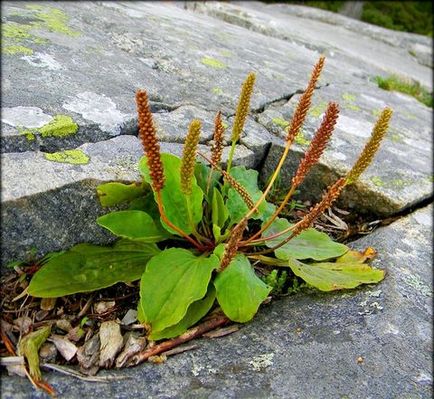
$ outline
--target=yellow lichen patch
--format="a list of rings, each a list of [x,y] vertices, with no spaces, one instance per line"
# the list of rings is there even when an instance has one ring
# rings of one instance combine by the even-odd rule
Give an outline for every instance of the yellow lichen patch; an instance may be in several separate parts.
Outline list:
[[[304,131],[299,131],[299,132],[295,138],[295,142],[300,145],[303,146],[307,146],[309,145],[311,141],[308,138],[307,140],[303,132]]]
[[[323,101],[314,106],[310,109],[309,114],[310,115],[313,117],[318,118],[324,113],[327,107],[327,102]]]
[[[9,45],[2,48],[2,50],[3,54],[12,55],[20,54],[27,55],[32,55],[34,51],[30,48],[20,45]]]
[[[56,115],[51,122],[38,129],[38,130],[42,137],[65,137],[76,133],[78,129],[78,126],[73,120],[70,116],[64,115]]]
[[[204,65],[217,69],[222,69],[226,68],[226,65],[222,62],[214,58],[206,56],[201,59],[201,61]]]
[[[289,122],[279,117],[275,117],[277,118],[273,118],[272,121],[275,125],[282,127],[284,130],[289,124]]]
[[[45,153],[44,156],[47,160],[55,162],[72,164],[81,165],[89,163],[90,159],[82,150],[76,150],[68,150],[52,153]]]
[[[37,130],[35,129],[25,129],[21,127],[18,127],[19,134],[23,136],[29,141],[34,141],[36,137],[35,138],[35,133],[37,133]]]
[[[344,93],[343,95],[342,93],[342,98],[344,101],[344,107],[347,109],[355,111],[360,111],[360,107],[355,104],[354,103],[356,99],[356,97],[354,94],[348,93]]]

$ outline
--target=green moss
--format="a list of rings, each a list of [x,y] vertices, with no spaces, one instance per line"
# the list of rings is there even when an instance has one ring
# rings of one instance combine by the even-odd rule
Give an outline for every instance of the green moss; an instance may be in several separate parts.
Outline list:
[[[56,115],[52,121],[40,128],[38,130],[42,137],[64,137],[75,134],[78,130],[78,126],[73,120],[70,116],[64,115]]]
[[[20,45],[7,45],[3,47],[2,48],[2,52],[3,54],[12,55],[20,54],[27,55],[32,55],[34,51],[30,48]]]
[[[223,90],[222,89],[218,87],[214,87],[212,90],[213,93],[218,95],[222,95],[223,94]]]
[[[52,32],[56,32],[70,36],[77,36],[81,33],[70,29],[67,25],[69,18],[62,10],[52,7],[32,4],[25,7],[35,12],[34,16],[43,21],[40,25],[44,28]]]
[[[371,180],[374,185],[378,187],[383,187],[384,185],[384,181],[378,176],[374,176],[370,178],[372,179]]]
[[[44,156],[47,160],[55,162],[81,165],[89,163],[90,159],[82,150],[67,150],[53,153],[45,153]]]
[[[25,129],[21,127],[18,127],[18,131],[20,135],[22,135],[29,141],[34,141],[36,138],[35,133],[37,133],[37,130],[35,129]]]
[[[222,62],[214,58],[206,56],[201,59],[201,61],[204,65],[217,69],[222,69],[226,68],[226,65]]]
[[[429,107],[433,108],[433,98],[431,93],[417,82],[402,78],[396,75],[391,75],[385,78],[376,75],[375,80],[379,87],[385,90],[390,91],[395,91],[410,95],[422,103]]]
[[[322,101],[310,109],[309,114],[310,115],[316,118],[320,117],[325,111],[327,107],[327,102],[323,101]]]
[[[389,139],[393,142],[397,143],[401,143],[403,142],[403,138],[399,133],[396,133],[385,136],[390,138]]]
[[[288,122],[282,118],[278,117],[274,118],[273,117],[272,121],[274,124],[279,126],[283,128],[284,130],[289,124],[289,122]]]
[[[51,32],[55,32],[70,36],[78,36],[81,32],[73,31],[67,26],[68,16],[62,11],[56,8],[34,4],[30,4],[25,7],[32,12],[32,19],[38,18],[38,21],[33,21],[28,24],[21,24],[13,22],[6,22],[2,24],[2,37],[3,41],[2,52],[4,54],[14,55],[18,54],[31,55],[34,51],[27,46],[31,43],[41,45],[49,42],[48,40],[31,33],[31,29],[44,29]]]

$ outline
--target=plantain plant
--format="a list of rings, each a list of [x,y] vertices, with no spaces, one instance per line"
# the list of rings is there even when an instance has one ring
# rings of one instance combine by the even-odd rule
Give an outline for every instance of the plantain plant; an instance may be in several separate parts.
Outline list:
[[[138,320],[147,327],[149,339],[158,340],[178,336],[206,316],[217,302],[225,316],[234,322],[246,322],[252,319],[261,304],[269,295],[272,288],[256,275],[254,265],[258,264],[277,269],[282,268],[322,291],[328,291],[353,288],[362,284],[376,283],[384,278],[384,271],[370,266],[366,263],[368,255],[353,251],[311,227],[316,218],[334,202],[346,186],[354,183],[371,162],[387,130],[392,111],[388,108],[384,109],[374,127],[370,138],[351,170],[329,187],[319,202],[299,221],[293,224],[279,216],[313,165],[317,163],[331,137],[339,112],[339,105],[330,101],[312,141],[299,165],[284,199],[278,204],[268,203],[267,198],[289,153],[290,148],[305,120],[325,60],[322,56],[313,68],[310,80],[300,99],[287,129],[284,151],[275,170],[263,191],[258,188],[258,173],[243,166],[232,166],[234,153],[247,117],[256,75],[250,73],[243,84],[232,131],[230,152],[225,166],[221,163],[224,135],[221,111],[215,117],[214,143],[210,155],[197,152],[202,122],[193,119],[187,134],[181,158],[168,153],[161,153],[146,91],[139,90],[136,94],[140,138],[145,154],[139,161],[139,169],[144,181],[130,184],[115,182],[103,184],[98,187],[99,200],[104,207],[123,205],[125,209],[111,212],[97,219],[97,223],[120,239],[111,247],[81,244],[52,256],[33,277],[27,291],[34,297],[57,297],[104,288],[119,282],[129,282],[140,279],[140,299],[138,305]]]

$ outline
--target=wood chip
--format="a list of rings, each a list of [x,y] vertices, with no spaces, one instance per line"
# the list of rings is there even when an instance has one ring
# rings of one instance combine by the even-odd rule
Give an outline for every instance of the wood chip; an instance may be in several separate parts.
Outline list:
[[[60,354],[68,361],[72,359],[75,355],[77,352],[78,348],[70,341],[65,337],[53,334],[49,339],[49,341],[53,342]]]
[[[94,305],[94,309],[97,314],[102,314],[113,308],[116,304],[115,301],[108,301],[106,302],[99,302]]]
[[[40,310],[35,313],[35,320],[39,322],[40,321],[44,320],[48,315],[50,312],[47,310]]]
[[[122,325],[130,325],[137,321],[137,310],[133,309],[129,309],[123,318],[121,322]]]
[[[5,366],[13,366],[24,365],[25,363],[24,356],[11,356],[7,357],[0,357],[0,365]]]
[[[166,356],[163,354],[160,355],[152,356],[148,358],[148,362],[150,362],[156,364],[161,364],[165,362],[167,360],[167,356]]]
[[[74,342],[78,342],[85,334],[84,330],[79,326],[76,326],[70,330],[66,336],[68,339]]]
[[[77,353],[77,359],[80,366],[80,370],[87,375],[94,375],[98,371],[100,342],[100,339],[98,333],[91,338],[82,346],[78,348]]]
[[[100,348],[100,359],[99,363],[100,367],[110,368],[113,364],[116,356],[123,347],[123,338],[120,331],[120,326],[114,321],[108,321],[101,324],[99,333],[101,345]]]
[[[147,341],[146,336],[139,336],[134,333],[130,332],[125,335],[124,339],[125,343],[123,351],[119,354],[116,360],[116,367],[119,368],[124,367],[128,359],[145,348]]]

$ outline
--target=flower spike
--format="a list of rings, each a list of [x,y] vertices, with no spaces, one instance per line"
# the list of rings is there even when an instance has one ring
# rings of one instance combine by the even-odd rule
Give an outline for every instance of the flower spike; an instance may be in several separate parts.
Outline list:
[[[379,147],[381,142],[385,135],[388,129],[390,120],[393,112],[390,108],[385,108],[380,115],[374,127],[370,138],[368,142],[365,146],[363,150],[358,159],[352,168],[348,173],[346,178],[348,184],[354,183],[365,169],[369,166],[373,159]]]
[[[223,151],[223,144],[224,132],[225,130],[222,122],[221,111],[219,111],[216,116],[214,121],[215,125],[214,133],[213,138],[214,143],[213,143],[211,152],[212,152],[211,160],[212,160],[211,166],[214,164],[217,165],[220,163]]]
[[[181,189],[184,194],[190,195],[192,190],[192,180],[194,173],[195,164],[196,158],[197,147],[200,139],[201,123],[199,120],[196,119],[191,122],[184,146],[181,167],[180,171],[181,185]]]
[[[146,91],[142,90],[138,90],[136,94],[136,100],[138,116],[139,133],[139,137],[142,143],[147,159],[147,163],[152,183],[153,189],[158,193],[164,186],[165,180],[163,167],[160,156],[160,148],[155,129]]]

